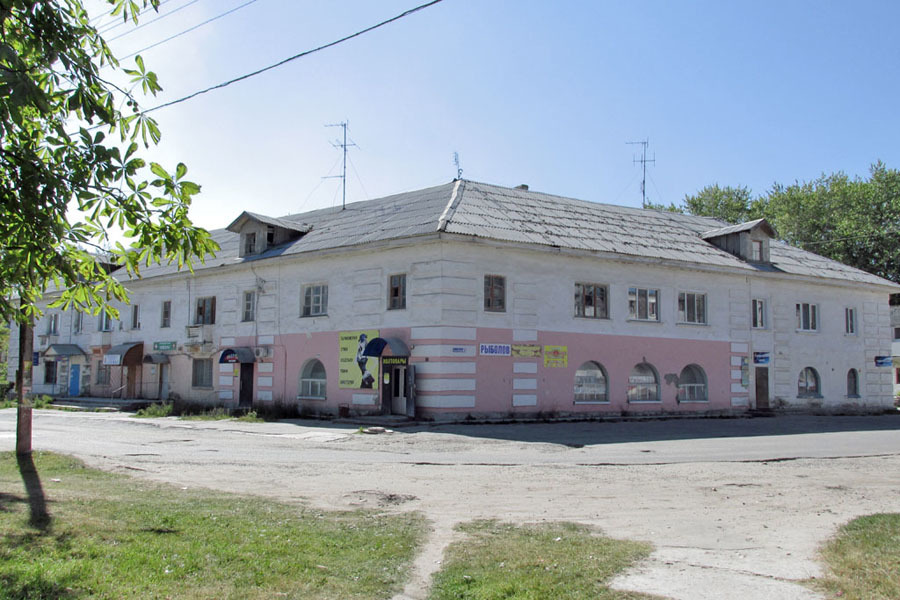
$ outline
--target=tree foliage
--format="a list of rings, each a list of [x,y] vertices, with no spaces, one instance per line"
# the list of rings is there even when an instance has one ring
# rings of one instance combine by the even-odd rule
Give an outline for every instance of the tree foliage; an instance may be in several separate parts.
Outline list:
[[[881,161],[871,165],[869,178],[851,178],[840,172],[822,176],[811,182],[796,182],[790,185],[775,184],[766,194],[754,198],[747,187],[707,186],[695,195],[686,197],[682,206],[674,207],[680,212],[718,218],[731,224],[764,217],[773,225],[781,239],[791,244],[896,282],[900,282],[900,171],[887,168]]]
[[[0,316],[25,322],[39,313],[37,303],[50,286],[61,292],[54,305],[97,313],[114,300],[127,300],[127,291],[105,268],[109,262],[124,266],[130,275],[139,276],[141,266],[163,261],[189,267],[193,259],[202,259],[217,249],[208,232],[192,224],[187,211],[200,186],[185,179],[187,169],[182,163],[169,170],[142,157],[142,153],[161,138],[156,122],[142,111],[132,90],[154,95],[161,90],[156,75],[136,56],[134,68],[122,68],[86,13],[81,0],[0,0],[0,231]],[[140,12],[158,6],[158,0],[108,0],[112,15],[136,23]],[[110,243],[109,230],[120,230],[129,244]],[[128,86],[119,86],[110,80],[123,75],[131,79]]]

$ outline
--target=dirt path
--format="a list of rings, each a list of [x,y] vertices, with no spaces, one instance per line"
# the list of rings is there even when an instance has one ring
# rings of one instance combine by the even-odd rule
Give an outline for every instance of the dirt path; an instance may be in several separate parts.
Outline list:
[[[603,423],[522,428],[435,428],[376,435],[357,434],[354,429],[308,422],[263,424],[213,423],[39,414],[35,423],[35,446],[75,454],[95,466],[157,480],[258,495],[330,508],[369,507],[392,511],[420,510],[429,518],[433,530],[415,563],[412,578],[398,599],[424,600],[432,573],[439,568],[443,550],[455,537],[454,525],[480,517],[523,522],[569,520],[596,526],[611,536],[651,541],[657,549],[649,559],[614,583],[617,587],[688,600],[729,597],[766,600],[819,598],[796,581],[821,575],[815,549],[841,525],[857,515],[900,510],[900,418],[877,421],[800,421],[799,430],[778,430],[795,421],[772,421],[767,427],[753,421],[649,424]],[[0,449],[13,448],[6,411],[0,411]]]

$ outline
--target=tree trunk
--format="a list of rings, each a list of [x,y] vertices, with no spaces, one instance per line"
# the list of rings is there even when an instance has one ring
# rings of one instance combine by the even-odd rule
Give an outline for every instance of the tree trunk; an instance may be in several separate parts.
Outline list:
[[[19,345],[18,368],[16,374],[16,384],[18,405],[17,410],[17,428],[16,451],[18,455],[24,455],[32,453],[32,407],[30,401],[30,395],[32,384],[32,363],[33,341],[33,330],[30,324],[19,324]]]

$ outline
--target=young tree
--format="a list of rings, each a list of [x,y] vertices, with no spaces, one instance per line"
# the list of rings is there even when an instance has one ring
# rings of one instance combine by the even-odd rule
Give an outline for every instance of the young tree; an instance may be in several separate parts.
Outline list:
[[[744,186],[734,187],[729,186],[721,187],[716,184],[706,186],[694,195],[686,195],[683,202],[685,212],[694,215],[715,217],[730,223],[740,223],[752,219],[751,214],[752,196],[750,190]]]
[[[154,120],[141,110],[132,89],[155,95],[161,89],[155,74],[137,56],[134,68],[122,68],[90,19],[81,0],[0,0],[0,247],[0,318],[27,326],[40,312],[38,304],[50,285],[60,294],[52,305],[95,313],[105,309],[115,312],[109,301],[127,299],[125,287],[103,267],[110,260],[124,266],[130,276],[139,276],[140,266],[165,260],[189,267],[193,258],[201,259],[218,249],[207,232],[191,223],[187,209],[200,187],[184,178],[188,170],[182,163],[170,170],[142,158],[140,150],[158,142],[161,134]],[[113,16],[136,23],[141,10],[157,7],[159,0],[107,0]],[[109,249],[109,229],[121,230],[129,246],[117,242]],[[112,82],[120,69],[131,81],[129,90]],[[109,252],[101,261],[97,253],[101,250]]]

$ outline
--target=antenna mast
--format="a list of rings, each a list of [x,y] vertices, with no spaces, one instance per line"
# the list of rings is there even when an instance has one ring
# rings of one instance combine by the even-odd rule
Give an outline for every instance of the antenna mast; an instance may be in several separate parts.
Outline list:
[[[640,144],[642,147],[641,159],[634,158],[632,163],[641,163],[642,167],[642,181],[641,185],[642,201],[642,208],[647,208],[646,193],[646,167],[647,163],[655,163],[655,152],[652,159],[647,159],[647,152],[649,141],[646,137],[643,141],[627,142],[627,144],[632,145]]]
[[[342,127],[343,133],[343,141],[332,142],[332,145],[337,148],[341,148],[343,153],[342,175],[336,176],[328,176],[323,178],[338,178],[342,179],[342,210],[345,210],[346,198],[346,174],[347,152],[348,146],[358,146],[354,143],[347,144],[347,135],[348,121],[345,120],[339,123],[324,125],[327,127]]]
[[[457,171],[457,175],[456,179],[462,179],[462,175],[463,171],[460,165],[459,155],[458,152],[453,152],[453,162],[456,167]]]

